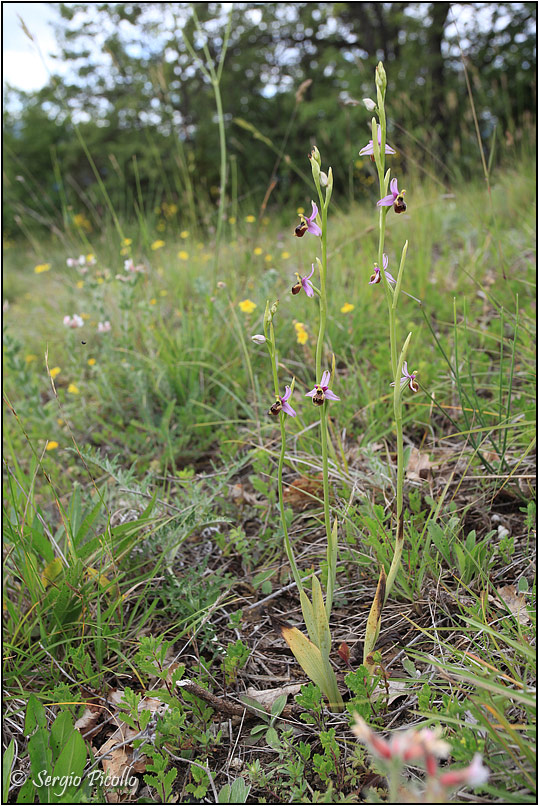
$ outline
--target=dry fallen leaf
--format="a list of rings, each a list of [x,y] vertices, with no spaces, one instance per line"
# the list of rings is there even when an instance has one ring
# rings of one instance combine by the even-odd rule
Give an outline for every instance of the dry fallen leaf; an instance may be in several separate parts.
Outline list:
[[[431,464],[428,455],[425,453],[421,453],[417,448],[412,447],[410,454],[406,472],[406,476],[408,480],[423,481],[429,479],[431,475]]]
[[[246,490],[244,485],[240,483],[236,483],[229,489],[229,497],[235,505],[243,507],[245,503],[250,505],[254,505],[258,503],[256,496]]]
[[[301,689],[301,684],[289,684],[276,688],[262,690],[258,690],[253,687],[247,688],[245,694],[250,698],[255,700],[263,706],[268,711],[280,695],[295,695],[299,693]]]
[[[387,697],[387,705],[389,705],[399,698],[408,696],[410,692],[410,685],[404,681],[394,681],[390,679],[387,682],[387,690],[385,685],[382,681],[377,685],[373,692],[373,695],[377,695],[381,700],[385,700]]]
[[[504,602],[509,609],[517,618],[520,624],[526,624],[530,621],[526,608],[526,602],[524,594],[517,594],[516,589],[514,585],[507,585],[497,589],[497,594],[499,599]],[[489,596],[489,600],[496,603],[496,597]]]
[[[319,500],[322,496],[323,483],[322,478],[322,474],[318,474],[316,477],[312,478],[301,476],[293,481],[288,487],[285,487],[283,496],[286,503],[296,509],[304,510],[310,506],[315,506],[319,505]]]
[[[101,707],[90,704],[85,710],[81,717],[76,721],[74,727],[80,732],[84,739],[90,739],[102,729],[102,718],[108,716],[108,711],[106,711]]]

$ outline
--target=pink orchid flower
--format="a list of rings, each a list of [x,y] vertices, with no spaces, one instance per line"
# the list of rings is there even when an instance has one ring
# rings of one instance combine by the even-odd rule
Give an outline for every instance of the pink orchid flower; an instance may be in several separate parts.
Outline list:
[[[369,143],[359,151],[359,156],[371,156],[374,162],[374,154],[373,141],[369,139]],[[385,148],[385,155],[392,155],[396,154],[396,151],[386,143]],[[381,127],[378,123],[378,143],[381,147]]]
[[[407,367],[407,362],[404,362],[402,369],[402,376],[400,380],[400,385],[401,389],[408,385],[411,391],[415,393],[419,390],[419,387],[416,380],[417,375],[417,371],[410,374]],[[395,386],[394,382],[389,385]]]
[[[292,294],[297,294],[303,289],[308,297],[313,297],[314,293],[313,286],[310,280],[313,274],[315,269],[313,263],[311,273],[303,277],[301,277],[296,271],[296,276],[298,279],[297,283],[292,287]]]
[[[377,206],[381,207],[382,206],[388,207],[393,206],[395,213],[402,213],[406,211],[407,207],[404,198],[405,190],[399,191],[397,179],[393,178],[391,181],[390,186],[391,193],[381,199],[377,202]]]
[[[307,218],[302,213],[300,224],[295,229],[295,235],[298,237],[302,237],[307,232],[317,236],[322,236],[322,231],[315,220],[318,215],[318,208],[314,201],[312,201],[312,212],[311,216]]]
[[[282,411],[290,416],[295,417],[296,413],[292,406],[287,402],[292,393],[291,388],[287,385],[285,388],[285,393],[282,397],[278,396],[275,403],[271,407],[268,412],[270,415],[277,416]]]
[[[315,385],[315,387],[305,395],[311,397],[314,405],[321,406],[325,400],[340,400],[340,398],[334,394],[334,392],[329,389],[328,385],[330,378],[330,373],[327,369],[323,374],[320,383]]]
[[[396,281],[389,271],[387,271],[389,261],[387,255],[383,253],[383,267],[385,275],[389,283],[396,284]],[[376,263],[374,265],[374,272],[371,276],[369,284],[377,284],[381,282],[381,273],[380,269]]]

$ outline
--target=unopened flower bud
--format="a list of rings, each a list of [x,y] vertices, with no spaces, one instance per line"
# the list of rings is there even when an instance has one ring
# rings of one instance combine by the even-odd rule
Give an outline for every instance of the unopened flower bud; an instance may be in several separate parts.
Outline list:
[[[252,336],[251,335],[251,340],[256,344],[261,345],[265,343],[266,342],[266,338],[264,335],[260,334],[256,334]]]
[[[310,159],[318,164],[319,168],[321,167],[321,158],[320,153],[317,147],[313,146],[310,157]]]
[[[333,185],[333,176],[332,167],[329,167],[327,177],[328,186],[330,190],[332,189]]]
[[[328,177],[326,173],[322,171],[320,173],[319,179],[321,187],[326,187],[328,183]]]
[[[383,64],[380,60],[376,68],[375,81],[377,88],[379,88],[383,96],[385,95],[385,91],[387,86],[387,78]]]
[[[276,300],[270,309],[270,312],[272,319],[275,314],[276,313],[279,302],[279,300]]]
[[[370,112],[374,111],[376,108],[376,104],[372,99],[368,98],[363,98],[363,103],[366,109]]]

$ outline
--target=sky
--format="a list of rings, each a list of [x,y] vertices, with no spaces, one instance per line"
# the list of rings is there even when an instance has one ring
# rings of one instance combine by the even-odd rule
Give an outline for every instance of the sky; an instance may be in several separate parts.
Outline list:
[[[29,31],[35,38],[43,55],[43,59],[51,72],[62,73],[62,65],[51,59],[50,54],[58,53],[51,21],[58,18],[58,13],[46,3],[2,2],[3,30],[3,82],[24,90],[36,90],[45,85],[48,79],[47,69],[35,46],[28,38],[22,29],[17,15],[20,15]]]

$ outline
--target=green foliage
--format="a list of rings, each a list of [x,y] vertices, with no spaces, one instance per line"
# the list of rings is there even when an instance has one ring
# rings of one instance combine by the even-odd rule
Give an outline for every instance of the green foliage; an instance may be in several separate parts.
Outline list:
[[[20,790],[17,802],[35,802],[36,795],[41,803],[77,803],[86,802],[89,792],[89,783],[82,780],[87,757],[87,748],[78,730],[74,728],[72,715],[67,711],[60,711],[50,726],[50,731],[43,704],[32,694],[28,701],[25,723],[25,734],[28,738],[28,754],[30,761],[30,774]]]
[[[225,655],[222,661],[222,666],[225,678],[226,684],[231,685],[236,679],[238,671],[242,669],[246,664],[250,654],[250,648],[245,645],[240,638],[235,643],[227,645]]]
[[[374,692],[380,681],[380,676],[375,674],[370,674],[366,666],[361,664],[356,671],[348,673],[345,677],[345,682],[348,688],[352,691],[354,696],[346,703],[346,707],[349,713],[353,714],[357,713],[366,720],[372,720],[373,715],[376,715],[374,703],[376,699]]]

